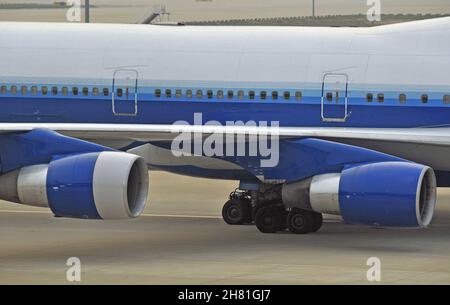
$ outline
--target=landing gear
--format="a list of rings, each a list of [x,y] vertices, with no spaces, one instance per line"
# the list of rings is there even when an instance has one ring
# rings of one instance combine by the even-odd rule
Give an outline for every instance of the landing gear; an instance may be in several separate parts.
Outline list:
[[[224,220],[227,224],[234,225],[239,225],[252,222],[252,209],[251,204],[248,200],[238,199],[230,199],[224,204],[222,211],[222,216]]]
[[[323,221],[323,217],[321,213],[313,212],[311,212],[313,216],[313,223],[314,223],[312,227],[310,232],[313,233],[317,232],[322,227]]]
[[[274,233],[288,229],[291,233],[298,234],[304,234],[316,232],[320,229],[323,223],[322,214],[310,210],[295,208],[291,208],[288,213],[286,206],[282,203],[279,189],[275,188],[270,188],[265,191],[250,191],[236,190],[230,194],[229,200],[223,205],[222,214],[224,220],[227,224],[234,225],[251,224],[253,221],[260,232],[267,233]]]
[[[317,232],[322,225],[323,221],[322,215],[319,213],[304,210],[296,208],[293,208],[289,213],[287,219],[287,226],[290,232],[297,234],[306,234],[312,232]]]
[[[256,213],[255,220],[256,227],[263,233],[274,233],[278,231],[284,231],[286,228],[286,213],[284,208],[280,206],[269,205],[264,207],[259,208]]]

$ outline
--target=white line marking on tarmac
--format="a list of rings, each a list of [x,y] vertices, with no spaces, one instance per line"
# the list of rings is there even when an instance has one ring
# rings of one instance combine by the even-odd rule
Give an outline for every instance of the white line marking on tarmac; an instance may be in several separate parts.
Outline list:
[[[168,214],[149,214],[145,213],[138,216],[141,217],[153,217],[174,218],[191,218],[212,219],[222,219],[222,217],[220,216],[206,215],[190,215]],[[0,210],[0,213],[7,213],[28,214],[52,214],[51,212],[47,211],[42,211],[22,210]],[[329,223],[338,223],[342,222],[340,220],[332,219],[324,219],[324,222]]]
[[[0,210],[0,213],[22,213],[39,214],[51,214],[50,212],[46,211],[38,211],[16,210]]]
[[[145,213],[138,216],[141,217],[159,217],[180,218],[196,218],[217,219],[221,219],[223,218],[219,216],[205,215],[190,215],[168,214],[149,214]],[[51,212],[47,211],[42,211],[22,210],[0,210],[0,213],[7,213],[28,214],[52,214]]]
[[[140,217],[164,217],[183,218],[196,218],[215,219],[222,219],[222,217],[221,216],[203,215],[187,215],[169,214],[141,214]]]

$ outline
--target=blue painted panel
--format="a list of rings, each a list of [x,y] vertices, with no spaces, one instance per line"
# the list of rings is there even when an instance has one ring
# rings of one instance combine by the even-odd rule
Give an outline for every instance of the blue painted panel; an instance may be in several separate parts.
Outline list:
[[[63,217],[93,219],[101,219],[95,205],[93,193],[93,173],[96,161],[98,157],[99,153],[87,153],[63,158],[53,161],[49,165],[47,179],[47,194],[50,208],[55,215]]]
[[[224,124],[228,121],[234,122],[240,120],[245,121],[267,122],[278,121],[283,126],[324,127],[358,127],[393,128],[450,126],[450,105],[443,104],[442,100],[430,100],[428,104],[410,103],[402,105],[396,101],[394,105],[387,100],[383,103],[360,101],[350,98],[348,111],[352,113],[346,123],[336,123],[322,122],[320,114],[320,97],[305,98],[302,102],[285,102],[273,101],[269,102],[247,101],[212,101],[174,100],[170,101],[158,100],[149,100],[139,95],[138,115],[134,117],[114,116],[110,98],[105,99],[88,97],[70,98],[50,98],[10,97],[6,98],[0,96],[0,122],[18,122],[103,123],[139,124],[172,124],[177,121],[182,120],[193,124],[194,113],[202,113],[204,122],[214,120]]]
[[[43,129],[36,129],[32,131],[23,133],[0,134],[0,154],[2,165],[2,174],[25,166],[49,163],[54,157],[87,152],[92,152],[111,151],[111,148],[106,147],[89,142],[64,136],[52,131]]]
[[[358,147],[319,139],[309,138],[304,139],[286,140],[280,140],[279,155],[279,163],[273,167],[261,167],[261,160],[268,158],[263,156],[249,157],[227,157],[226,160],[238,164],[248,171],[257,176],[262,175],[265,179],[280,180],[285,180],[289,182],[296,181],[320,174],[334,172],[340,172],[343,168],[349,164],[357,164],[369,162],[396,161],[402,161],[402,159],[374,151]]]
[[[339,197],[341,213],[346,222],[356,224],[389,226],[404,227],[418,227],[416,212],[416,197],[418,181],[424,166],[418,164],[407,162],[383,162],[381,163],[368,164],[349,168],[343,171],[340,182],[340,192]]]

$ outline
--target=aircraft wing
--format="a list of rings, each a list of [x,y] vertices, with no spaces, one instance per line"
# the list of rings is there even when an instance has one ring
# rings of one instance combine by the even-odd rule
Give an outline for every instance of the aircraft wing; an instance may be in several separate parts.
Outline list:
[[[183,125],[107,124],[71,123],[0,123],[0,133],[28,132],[37,129],[48,129],[70,137],[77,138],[109,146],[113,143],[119,143],[123,148],[133,142],[146,142],[169,141],[181,133],[200,133],[205,137],[212,134],[218,133],[251,136],[261,134],[273,134],[278,136],[282,139],[315,138],[357,146],[381,152],[412,161],[427,165],[438,171],[450,171],[450,127],[398,128],[354,128],[332,127],[272,127]]]
[[[147,200],[149,187],[147,154],[132,153],[134,149],[148,148],[158,140],[161,148],[168,151],[165,157],[170,156],[170,140],[181,133],[223,134],[248,135],[248,145],[253,143],[252,135],[271,134],[280,136],[279,147],[267,157],[263,155],[201,156],[209,160],[219,159],[237,166],[220,172],[222,178],[231,170],[240,181],[252,185],[276,186],[271,196],[293,208],[341,214],[346,222],[373,225],[416,227],[426,226],[430,223],[435,203],[437,181],[432,168],[413,159],[408,159],[403,156],[422,150],[426,154],[430,154],[430,149],[439,149],[437,154],[427,158],[441,167],[434,170],[443,170],[450,165],[444,162],[448,155],[450,142],[446,134],[447,128],[421,129],[376,129],[253,127],[238,126],[230,127],[212,126],[81,124],[2,124],[0,137],[1,159],[0,194],[2,199],[29,205],[48,207],[58,216],[77,218],[104,219],[122,219],[135,217],[143,212]],[[176,168],[190,171],[191,175],[199,174],[203,167],[169,162],[162,165],[168,170]],[[128,153],[117,151],[105,144],[109,141],[137,141],[137,145],[125,149]],[[361,145],[347,145],[344,141],[360,141],[369,145],[379,145],[380,151],[366,149]],[[385,154],[382,149],[388,150],[396,147],[400,150],[395,154]],[[398,200],[398,195],[402,198],[398,205],[392,206],[393,199]],[[190,153],[189,158],[203,162]],[[214,171],[218,169],[214,164],[210,170]],[[381,205],[372,203],[381,200]]]
[[[216,133],[243,135],[275,134],[282,138],[299,138],[306,137],[349,140],[358,140],[392,142],[432,145],[450,146],[450,127],[418,128],[354,128],[332,127],[263,127],[241,126],[215,126],[173,125],[116,124],[62,123],[0,123],[0,133],[24,132],[36,129],[48,129],[69,136],[89,140],[93,139],[130,140],[148,142],[162,140],[171,140],[178,134],[182,132],[189,133],[201,133],[205,136]]]

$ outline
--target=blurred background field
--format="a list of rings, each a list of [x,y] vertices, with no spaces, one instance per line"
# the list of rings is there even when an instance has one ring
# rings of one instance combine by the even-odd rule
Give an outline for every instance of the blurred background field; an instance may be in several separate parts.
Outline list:
[[[152,0],[131,0],[127,1],[113,0],[91,0],[91,22],[132,23],[140,20],[156,6],[165,6],[170,15],[166,16],[165,20],[196,24],[202,24],[208,20],[208,24],[247,25],[307,25],[364,26],[366,22],[365,16],[368,9],[365,0],[316,0],[316,16],[323,16],[319,18],[301,18],[311,16],[312,10],[312,0]],[[0,21],[41,21],[64,22],[67,8],[62,5],[65,1],[55,4],[53,0],[0,0]],[[383,23],[388,23],[434,17],[438,14],[450,14],[450,0],[382,0]]]

